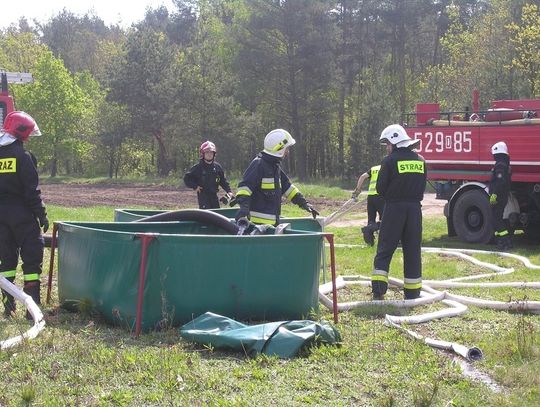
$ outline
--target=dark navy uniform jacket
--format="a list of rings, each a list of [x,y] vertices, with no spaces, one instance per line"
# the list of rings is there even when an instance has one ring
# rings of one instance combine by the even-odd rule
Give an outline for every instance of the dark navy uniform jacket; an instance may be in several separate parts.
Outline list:
[[[23,143],[19,140],[17,140],[6,146],[0,147],[0,204],[15,204],[28,209],[38,218],[42,218],[46,212],[41,197],[41,192],[38,188],[39,179],[33,156],[23,148]]]
[[[509,157],[505,154],[496,154],[495,157],[496,161],[492,171],[491,179],[489,185],[489,194],[497,194],[497,201],[506,202],[509,194],[511,181],[511,168],[509,164]]]
[[[220,185],[227,193],[231,193],[231,189],[229,184],[225,177],[224,171],[219,163],[215,162],[215,161],[210,164],[206,163],[202,158],[198,163],[193,166],[184,176],[184,181],[187,187],[194,189],[198,186],[202,187],[204,193],[208,193],[217,194]]]
[[[390,154],[383,159],[377,181],[377,192],[384,197],[386,202],[418,202],[422,201],[426,183],[426,171],[424,159],[415,152],[406,147],[396,149]]]
[[[300,206],[306,202],[299,190],[293,185],[288,177],[281,168],[281,159],[270,155],[262,151],[250,164],[244,173],[242,181],[238,184],[237,199],[241,207],[248,207],[250,220],[254,223],[276,225],[279,221],[281,210],[281,200],[283,196],[294,203]]]

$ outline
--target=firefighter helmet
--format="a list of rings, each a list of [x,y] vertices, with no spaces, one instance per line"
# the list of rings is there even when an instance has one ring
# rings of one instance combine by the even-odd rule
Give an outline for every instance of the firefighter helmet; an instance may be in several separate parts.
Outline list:
[[[288,148],[296,143],[295,139],[291,135],[290,133],[285,130],[281,129],[274,129],[268,133],[265,137],[264,142],[264,152],[270,155],[277,157],[283,157],[287,148]]]
[[[22,141],[27,141],[30,136],[40,136],[41,134],[36,122],[31,116],[24,112],[20,111],[14,111],[9,113],[6,117],[3,125],[2,130],[16,137]]]
[[[410,138],[407,133],[405,129],[401,125],[397,124],[392,125],[388,126],[381,132],[380,141],[383,145],[389,143],[399,148],[403,147],[407,147],[413,149],[417,147],[420,142],[420,139],[415,140]]]
[[[491,147],[491,152],[493,155],[498,154],[504,154],[509,155],[507,146],[505,142],[501,141],[496,143]]]
[[[199,150],[201,157],[203,157],[205,152],[211,151],[212,152],[216,153],[217,151],[216,147],[214,143],[210,141],[204,141],[206,142],[202,143]]]

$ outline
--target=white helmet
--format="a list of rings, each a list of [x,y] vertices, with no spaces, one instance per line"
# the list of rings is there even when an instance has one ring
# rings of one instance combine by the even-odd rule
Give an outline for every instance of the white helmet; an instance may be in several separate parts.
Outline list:
[[[399,148],[404,147],[409,147],[411,150],[417,147],[420,142],[419,138],[416,140],[411,139],[408,135],[406,131],[401,125],[397,124],[392,125],[388,126],[382,131],[380,138],[380,142],[383,144],[389,143]]]
[[[509,155],[507,146],[505,142],[501,141],[496,143],[491,147],[491,152],[493,155],[498,154],[504,154]]]
[[[264,143],[264,152],[270,155],[278,157],[283,157],[287,148],[297,143],[288,131],[281,129],[276,129],[271,131],[265,136]]]

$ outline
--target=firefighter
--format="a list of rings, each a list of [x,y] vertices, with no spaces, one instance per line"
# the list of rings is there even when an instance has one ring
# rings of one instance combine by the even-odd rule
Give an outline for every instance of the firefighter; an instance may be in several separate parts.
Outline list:
[[[220,208],[219,202],[226,204],[234,198],[230,185],[225,176],[224,171],[220,164],[215,161],[217,150],[215,144],[210,141],[205,141],[199,148],[200,159],[184,176],[184,182],[186,186],[193,189],[197,192],[198,203],[200,209],[211,209]],[[220,186],[227,194],[219,200],[217,195]]]
[[[374,246],[374,233],[379,230],[381,220],[384,208],[384,199],[377,193],[376,186],[380,165],[377,165],[372,167],[366,172],[359,177],[356,187],[352,194],[352,199],[356,201],[364,183],[369,178],[367,204],[368,224],[361,229],[364,241],[370,246]],[[377,223],[377,213],[379,221]]]
[[[421,272],[421,256],[422,222],[421,204],[426,184],[426,169],[424,159],[414,151],[420,140],[412,140],[401,125],[395,124],[385,128],[380,137],[380,141],[387,144],[387,149],[391,151],[389,155],[383,159],[376,184],[377,192],[385,199],[385,207],[379,233],[379,237],[372,276],[372,291],[374,300],[383,300],[388,286],[388,277],[391,260],[400,240],[402,245],[404,266],[404,299],[413,299],[419,297],[422,285]]]
[[[0,131],[0,274],[12,283],[15,278],[20,253],[24,278],[24,292],[31,296],[36,304],[40,305],[40,277],[42,270],[44,240],[41,231],[46,232],[49,226],[46,209],[41,198],[41,192],[38,188],[39,180],[38,174],[33,156],[22,145],[32,136],[41,135],[38,127],[32,116],[20,111],[15,111],[8,114]],[[8,317],[12,316],[16,309],[14,298],[6,292],[2,290],[2,300],[4,307],[4,315]],[[27,318],[31,317],[27,311]]]
[[[281,167],[281,162],[287,154],[290,147],[295,144],[295,139],[284,129],[275,129],[268,133],[264,140],[264,149],[252,161],[244,173],[243,178],[238,187],[237,198],[240,208],[235,217],[237,221],[248,219],[255,224],[265,224],[277,226],[281,212],[281,203],[282,195],[290,201],[311,214],[315,218],[320,214],[303,196],[291,182]]]
[[[495,164],[491,171],[492,175],[489,185],[489,196],[491,207],[495,242],[499,250],[509,250],[513,248],[508,229],[503,218],[504,209],[507,203],[510,190],[511,180],[511,173],[510,160],[507,145],[501,141],[494,144],[491,148],[491,152],[495,160]]]

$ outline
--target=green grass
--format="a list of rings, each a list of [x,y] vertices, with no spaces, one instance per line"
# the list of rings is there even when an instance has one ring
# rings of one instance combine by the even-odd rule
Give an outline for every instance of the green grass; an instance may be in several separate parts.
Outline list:
[[[194,345],[180,338],[176,329],[148,333],[135,338],[124,327],[111,327],[91,312],[71,313],[59,308],[54,280],[52,304],[42,306],[47,315],[47,327],[36,339],[14,349],[0,352],[0,368],[3,386],[0,395],[0,406],[67,406],[78,405],[101,406],[271,406],[352,406],[540,406],[540,316],[470,308],[467,314],[411,327],[425,335],[480,347],[485,358],[474,365],[494,379],[504,388],[504,393],[495,393],[483,384],[465,378],[447,355],[406,337],[401,332],[385,326],[378,313],[360,312],[340,313],[338,326],[343,338],[342,346],[311,348],[304,356],[290,360],[262,356],[252,359],[241,353],[227,352]],[[376,248],[364,246],[358,227],[332,228],[337,243],[359,245],[336,248],[338,275],[370,274]],[[437,279],[484,272],[468,262],[434,254],[423,255],[424,278]],[[76,208],[48,207],[51,220],[112,221],[114,207]],[[445,237],[445,223],[443,217],[429,217],[424,220],[424,246],[463,247],[457,240]],[[540,301],[538,290],[497,289],[484,290],[469,288],[453,292],[501,300],[524,298]],[[538,271],[525,269],[518,261],[490,256],[478,256],[500,265],[517,268],[515,274],[498,277],[492,281],[540,281]],[[17,319],[11,322],[0,318],[0,338],[4,339],[27,328],[23,313],[20,309]],[[339,199],[348,198],[348,192],[333,188],[302,186],[308,196],[326,196]],[[353,287],[339,291],[340,301],[369,299],[369,288]],[[540,251],[516,236],[517,253],[529,257],[533,263],[540,264]],[[398,250],[391,264],[391,275],[402,278],[403,257]],[[286,205],[283,213],[288,216],[306,215],[292,205]],[[406,311],[411,314],[441,309],[441,304]],[[331,312],[321,307],[320,319],[332,320]],[[403,298],[397,289],[388,294],[395,298]],[[48,249],[44,264],[48,265]]]

